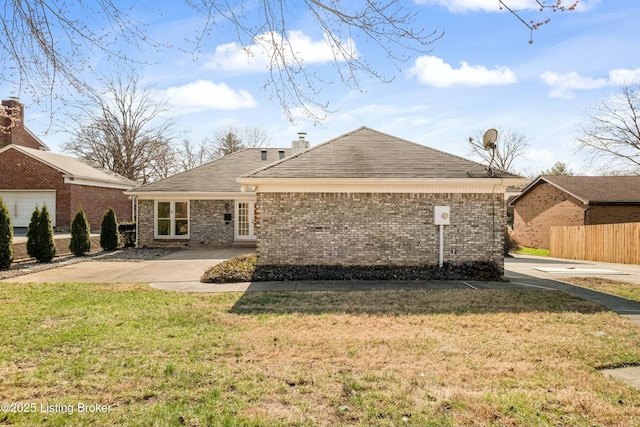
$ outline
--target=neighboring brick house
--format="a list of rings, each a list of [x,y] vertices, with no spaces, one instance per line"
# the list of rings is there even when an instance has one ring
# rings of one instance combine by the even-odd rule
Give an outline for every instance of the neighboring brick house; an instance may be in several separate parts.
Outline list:
[[[588,225],[633,222],[640,222],[640,176],[540,176],[529,184],[510,204],[514,207],[514,236],[520,246],[549,249],[550,226],[565,226]]]
[[[52,225],[59,230],[69,230],[75,213],[81,206],[85,211],[92,230],[99,230],[104,213],[110,206],[114,209],[120,221],[130,221],[132,217],[132,203],[124,191],[134,188],[136,183],[116,174],[97,168],[77,159],[49,152],[47,147],[25,127],[22,105],[12,100],[2,102],[4,106],[19,107],[20,114],[14,126],[7,132],[0,132],[0,195],[8,208],[14,227],[27,227],[32,213],[36,206],[42,207],[45,203],[51,215]]]
[[[484,165],[368,128],[362,127],[241,177],[237,180],[248,194],[255,194],[257,205],[256,235],[259,266],[316,266],[320,265],[363,266],[422,266],[439,264],[439,225],[435,225],[437,207],[449,208],[450,225],[445,225],[443,235],[443,261],[453,265],[477,262],[494,264],[503,271],[503,243],[505,227],[505,187],[528,182],[521,177],[497,171],[490,175]]]
[[[159,181],[141,186],[126,193],[135,198],[137,209],[137,246],[229,246],[233,244],[255,245],[254,225],[255,205],[255,194],[242,192],[236,178],[244,174],[290,155],[292,149],[274,148],[249,148],[226,156],[190,170]],[[309,143],[302,137],[294,143],[307,147]]]

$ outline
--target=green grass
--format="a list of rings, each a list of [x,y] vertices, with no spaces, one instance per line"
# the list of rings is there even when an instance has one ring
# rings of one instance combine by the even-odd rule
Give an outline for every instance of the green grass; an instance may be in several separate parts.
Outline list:
[[[393,426],[524,425],[637,425],[640,421],[640,391],[599,374],[598,367],[640,363],[640,327],[589,302],[558,292],[500,290],[335,292],[192,294],[162,292],[137,284],[1,284],[0,289],[0,401],[77,407],[78,403],[108,405],[108,413],[0,413],[0,424],[23,426],[116,425],[147,426]]]
[[[538,256],[550,256],[550,250],[546,249],[531,248],[525,247],[521,247],[517,249],[510,252],[517,254],[531,255]]]

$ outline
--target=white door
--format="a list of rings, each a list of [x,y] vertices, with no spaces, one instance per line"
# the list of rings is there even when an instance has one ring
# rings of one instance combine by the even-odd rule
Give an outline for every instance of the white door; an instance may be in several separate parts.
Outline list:
[[[255,206],[255,202],[251,201],[237,201],[235,207],[235,240],[255,240],[256,238],[254,232]]]
[[[56,195],[55,191],[41,190],[19,190],[15,191],[9,190],[0,190],[0,196],[7,207],[14,227],[28,227],[32,214],[36,206],[41,208],[46,204],[53,226],[56,227]]]

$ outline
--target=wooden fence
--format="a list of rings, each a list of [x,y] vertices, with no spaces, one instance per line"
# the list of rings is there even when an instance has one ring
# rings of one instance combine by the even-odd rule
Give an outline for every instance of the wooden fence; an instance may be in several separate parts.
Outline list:
[[[623,223],[619,224],[610,224],[579,226],[558,226],[550,228],[550,251],[552,257],[617,263],[640,264],[640,223]]]

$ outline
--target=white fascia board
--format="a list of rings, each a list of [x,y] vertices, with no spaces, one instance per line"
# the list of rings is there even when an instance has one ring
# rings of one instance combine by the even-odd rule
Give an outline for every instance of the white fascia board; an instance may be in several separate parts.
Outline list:
[[[129,184],[112,181],[102,180],[98,180],[94,178],[89,178],[81,177],[74,175],[63,175],[65,184],[90,186],[99,187],[119,189],[126,190],[131,190],[136,187]]]
[[[218,193],[208,192],[132,192],[128,191],[124,194],[134,196],[139,200],[222,200],[231,200],[252,201],[256,201],[256,194],[252,192],[243,193],[241,192],[222,192]]]
[[[507,187],[524,184],[530,181],[525,178],[449,178],[411,179],[343,178],[293,179],[241,177],[236,180],[249,193],[256,192],[303,192],[318,193],[322,192],[341,193],[489,193],[504,192]]]

